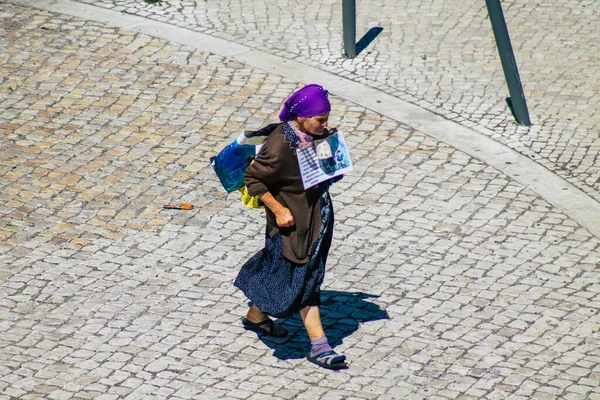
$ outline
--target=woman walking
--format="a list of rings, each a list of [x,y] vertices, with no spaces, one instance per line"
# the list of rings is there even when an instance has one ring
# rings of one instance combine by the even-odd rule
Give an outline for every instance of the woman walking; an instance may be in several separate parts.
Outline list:
[[[311,146],[314,139],[328,137],[332,132],[326,129],[331,108],[327,90],[315,83],[303,87],[287,99],[279,116],[282,123],[269,135],[252,164],[248,167],[245,178],[245,184],[250,195],[259,197],[266,209],[266,232],[265,247],[243,265],[234,283],[251,301],[251,306],[242,322],[246,328],[275,337],[284,337],[288,332],[268,316],[287,317],[299,311],[311,342],[311,349],[307,356],[308,360],[324,368],[339,369],[346,367],[345,356],[336,354],[329,345],[320,318],[320,287],[323,281],[327,257],[332,239],[333,221],[333,210],[328,190],[330,181],[304,190],[296,153],[297,149]]]

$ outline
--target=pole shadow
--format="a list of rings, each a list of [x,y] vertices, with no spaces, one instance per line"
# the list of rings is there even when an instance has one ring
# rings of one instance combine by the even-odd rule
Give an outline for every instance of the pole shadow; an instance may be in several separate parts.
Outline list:
[[[379,34],[383,31],[383,27],[373,27],[357,42],[356,47],[356,55],[360,54],[363,50],[367,48],[369,44],[373,42]]]
[[[321,304],[320,308],[322,321],[329,343],[333,348],[343,343],[343,339],[356,332],[360,324],[385,319],[389,319],[389,315],[377,305],[364,300],[371,298],[376,298],[380,296],[357,292],[343,292],[326,290],[321,292]],[[310,342],[299,314],[292,317],[278,319],[277,322],[288,330],[288,337],[280,339],[259,334],[259,338],[274,351],[273,357],[283,360],[304,358],[310,349]]]

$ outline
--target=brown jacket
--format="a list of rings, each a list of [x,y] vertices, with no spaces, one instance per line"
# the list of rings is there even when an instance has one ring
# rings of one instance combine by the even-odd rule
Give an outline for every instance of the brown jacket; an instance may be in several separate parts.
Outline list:
[[[320,197],[323,193],[322,189],[314,188],[304,189],[296,155],[286,138],[281,124],[269,135],[260,152],[247,170],[244,181],[250,195],[255,196],[270,192],[280,203],[291,211],[295,221],[295,226],[290,228],[279,228],[276,223],[275,215],[266,207],[267,231],[272,238],[279,231],[283,237],[283,256],[294,263],[301,264],[307,263],[311,255],[313,245],[317,239],[321,222]]]

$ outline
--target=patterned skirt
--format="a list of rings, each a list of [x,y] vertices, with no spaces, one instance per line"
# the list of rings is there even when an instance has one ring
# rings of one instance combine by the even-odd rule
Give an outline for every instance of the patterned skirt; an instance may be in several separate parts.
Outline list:
[[[294,264],[282,256],[283,239],[280,233],[275,234],[272,238],[266,233],[265,248],[256,254],[243,265],[234,283],[236,287],[242,290],[248,299],[262,311],[274,317],[286,317],[296,313],[307,306],[318,306],[320,302],[320,287],[324,278],[326,262],[332,239],[333,227],[333,209],[328,192],[325,192],[321,198],[321,212],[322,220],[319,234],[310,259],[306,264]]]

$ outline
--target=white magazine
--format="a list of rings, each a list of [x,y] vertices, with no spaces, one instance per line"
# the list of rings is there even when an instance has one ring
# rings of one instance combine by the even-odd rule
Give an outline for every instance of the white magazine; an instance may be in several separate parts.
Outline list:
[[[304,188],[307,189],[334,177],[345,174],[353,169],[349,153],[342,132],[339,131],[324,139],[315,140],[312,147],[304,149],[297,149],[296,152],[299,164]]]

